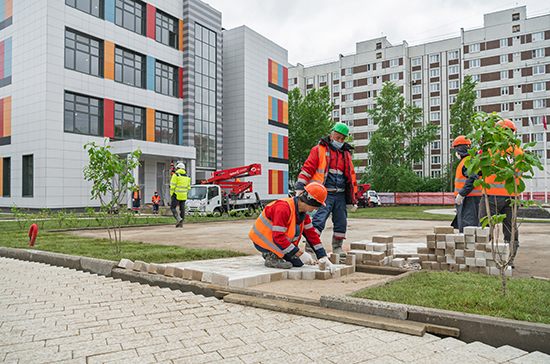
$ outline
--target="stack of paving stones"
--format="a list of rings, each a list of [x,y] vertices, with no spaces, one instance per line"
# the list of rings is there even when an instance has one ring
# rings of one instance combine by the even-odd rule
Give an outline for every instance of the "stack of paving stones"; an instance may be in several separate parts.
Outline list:
[[[350,264],[345,266],[340,265],[336,266],[336,271],[333,275],[329,270],[320,270],[318,265],[304,265],[303,267],[287,269],[276,269],[264,267],[262,258],[255,256],[212,260],[208,263],[202,262],[201,268],[196,266],[190,267],[177,267],[180,263],[165,265],[123,259],[118,263],[118,267],[139,272],[198,281],[220,285],[244,288],[286,279],[303,280],[311,280],[315,279],[324,280],[341,277],[355,272],[354,260],[349,259]],[[215,271],[231,271],[226,274],[213,272]],[[241,262],[235,263],[238,258]],[[207,266],[211,268],[202,268]]]
[[[351,243],[350,246],[351,250],[348,252],[348,256],[354,256],[356,264],[376,266],[385,266],[392,265],[394,258],[393,236],[386,236],[379,235],[373,236],[371,242],[366,241]]]
[[[491,275],[500,275],[500,270],[493,259],[490,238],[489,229],[484,229],[480,227],[464,227],[464,233],[455,234],[452,226],[435,226],[433,234],[427,234],[427,248],[417,248],[417,250],[422,269],[457,271],[467,271]],[[508,253],[508,246],[500,242],[497,247],[499,252],[501,252],[505,258]],[[509,266],[505,273],[506,276],[512,276],[512,270]]]

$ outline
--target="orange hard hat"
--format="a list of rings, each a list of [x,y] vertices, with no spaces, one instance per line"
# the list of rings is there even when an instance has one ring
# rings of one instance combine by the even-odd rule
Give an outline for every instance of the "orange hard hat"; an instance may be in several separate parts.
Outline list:
[[[310,206],[319,207],[322,205],[325,206],[325,201],[327,197],[327,191],[324,185],[318,182],[311,182],[305,187],[305,191],[300,197],[301,200]]]
[[[154,191],[154,193],[158,193],[158,191]]]
[[[501,121],[497,122],[497,125],[500,125],[505,128],[508,128],[516,132],[516,128],[514,124],[511,120],[505,119],[503,120],[499,120]]]
[[[470,146],[471,145],[471,141],[464,136],[462,135],[461,135],[454,139],[452,146],[454,148],[459,145],[466,145]]]

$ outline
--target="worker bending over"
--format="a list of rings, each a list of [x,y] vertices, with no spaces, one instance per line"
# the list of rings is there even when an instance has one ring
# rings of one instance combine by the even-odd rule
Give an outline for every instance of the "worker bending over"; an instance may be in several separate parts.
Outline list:
[[[284,198],[268,204],[256,221],[249,234],[257,250],[261,252],[267,267],[286,269],[293,267],[300,267],[304,264],[314,264],[313,257],[308,253],[301,250],[297,246],[302,235],[304,235],[320,262],[327,265],[333,274],[337,268],[329,261],[318,235],[313,227],[311,220],[308,214],[324,205],[327,195],[327,190],[321,183],[313,182],[305,186],[305,191],[298,197]]]

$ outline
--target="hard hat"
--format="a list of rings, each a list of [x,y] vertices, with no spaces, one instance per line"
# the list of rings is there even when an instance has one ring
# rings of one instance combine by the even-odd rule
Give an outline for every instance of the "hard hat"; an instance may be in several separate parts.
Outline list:
[[[464,136],[462,135],[461,135],[454,139],[452,146],[454,148],[459,145],[466,145],[470,146],[471,145],[471,141]]]
[[[179,162],[176,166],[177,169],[185,169],[185,164],[181,162]]]
[[[342,134],[347,137],[349,132],[349,127],[344,123],[338,122],[340,123],[336,123],[332,130]]]
[[[155,194],[159,193],[157,192],[159,191],[154,191]]]
[[[327,191],[324,185],[318,182],[311,182],[305,187],[305,191],[300,195],[300,199],[307,204],[314,207],[320,207],[321,205],[326,206],[324,202],[325,202],[327,195]]]
[[[501,121],[497,122],[497,125],[499,125],[505,128],[508,128],[516,132],[516,128],[514,124],[511,120],[505,119],[503,120],[499,120]]]

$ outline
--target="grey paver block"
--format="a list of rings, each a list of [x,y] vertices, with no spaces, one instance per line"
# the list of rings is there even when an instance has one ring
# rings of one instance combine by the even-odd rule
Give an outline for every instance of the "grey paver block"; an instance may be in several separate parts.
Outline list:
[[[124,259],[121,259],[117,266],[121,268],[128,269],[130,270],[134,268],[133,267],[134,263],[130,260],[126,259],[122,258]]]

